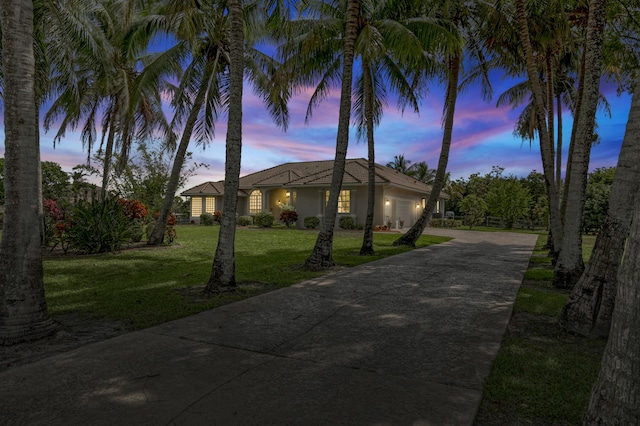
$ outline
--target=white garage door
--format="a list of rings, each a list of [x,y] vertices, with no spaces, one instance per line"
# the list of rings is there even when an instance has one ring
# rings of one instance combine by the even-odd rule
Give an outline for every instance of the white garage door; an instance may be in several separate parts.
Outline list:
[[[397,204],[396,213],[396,220],[404,219],[404,227],[412,225],[413,220],[412,209],[411,210],[412,205],[411,201],[398,200]]]

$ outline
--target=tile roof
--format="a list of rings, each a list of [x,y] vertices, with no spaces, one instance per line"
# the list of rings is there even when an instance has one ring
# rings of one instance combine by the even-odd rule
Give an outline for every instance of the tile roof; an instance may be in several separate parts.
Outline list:
[[[259,187],[269,187],[280,186],[290,188],[304,186],[327,186],[331,184],[334,160],[287,163],[247,175],[240,178],[239,188],[246,191]],[[376,184],[395,186],[427,194],[431,192],[431,186],[426,184],[388,167],[376,163]],[[366,185],[368,181],[368,163],[366,159],[361,158],[357,159],[347,159],[345,166],[345,173],[343,179],[343,185]],[[208,182],[183,192],[182,195],[223,195],[223,187],[222,182]],[[442,194],[443,197],[448,198],[447,194]]]

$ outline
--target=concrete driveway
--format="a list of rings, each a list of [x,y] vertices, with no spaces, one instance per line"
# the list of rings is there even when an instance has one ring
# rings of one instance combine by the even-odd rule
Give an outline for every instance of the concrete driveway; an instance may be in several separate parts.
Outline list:
[[[0,418],[3,425],[330,425],[338,424],[417,425],[471,425],[482,397],[482,382],[489,373],[510,317],[512,306],[536,240],[537,235],[428,229],[426,233],[453,236],[451,241],[355,267],[155,327],[130,333],[0,373]]]

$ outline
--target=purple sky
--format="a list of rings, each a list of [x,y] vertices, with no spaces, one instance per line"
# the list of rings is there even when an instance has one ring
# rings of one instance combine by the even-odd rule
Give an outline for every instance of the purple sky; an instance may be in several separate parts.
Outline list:
[[[317,109],[308,125],[303,123],[310,92],[294,97],[290,103],[290,125],[286,134],[275,126],[260,101],[252,95],[251,89],[247,86],[243,102],[244,114],[242,176],[286,162],[334,159],[339,95],[337,91]],[[532,170],[542,171],[538,143],[523,142],[512,135],[513,127],[519,112],[508,107],[496,108],[495,101],[487,103],[482,100],[477,90],[471,89],[460,95],[458,103],[448,169],[454,179],[476,173],[488,173],[494,165],[504,167],[505,173],[524,177]],[[424,97],[419,115],[408,111],[403,114],[397,110],[395,101],[390,98],[380,126],[376,130],[376,161],[382,165],[392,160],[394,155],[404,154],[405,158],[414,162],[426,161],[430,168],[436,168],[439,154],[442,135],[441,120],[443,95],[441,88],[435,87]],[[615,165],[624,133],[630,105],[629,95],[618,97],[613,85],[603,85],[602,89],[611,105],[612,118],[599,114],[598,121],[601,143],[592,149],[591,169]],[[189,182],[187,188],[211,180],[215,181],[224,179],[224,144],[226,132],[226,121],[220,121],[216,128],[216,139],[204,150],[193,145],[194,160],[210,165],[208,169],[201,168]],[[86,159],[77,133],[71,132],[54,149],[52,139],[57,129],[53,128],[49,133],[41,133],[42,160],[58,162],[67,172]],[[357,140],[352,128],[348,154],[348,158],[367,157],[366,142]],[[494,83],[494,99],[511,83],[496,78]],[[568,145],[569,131],[571,120],[570,114],[565,113],[565,150]],[[0,156],[4,151],[4,142],[0,147]]]

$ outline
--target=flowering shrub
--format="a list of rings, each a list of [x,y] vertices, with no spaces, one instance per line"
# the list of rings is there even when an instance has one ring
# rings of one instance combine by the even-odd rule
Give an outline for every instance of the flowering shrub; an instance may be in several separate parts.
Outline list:
[[[43,200],[44,213],[50,218],[54,220],[64,220],[64,212],[60,207],[55,200],[49,199]]]
[[[292,210],[283,210],[280,216],[280,220],[288,227],[292,227],[297,222],[298,218],[298,214],[296,211]]]
[[[141,202],[134,199],[128,199],[119,198],[118,203],[122,208],[125,216],[132,220],[141,220],[145,218],[148,213],[147,207]]]

